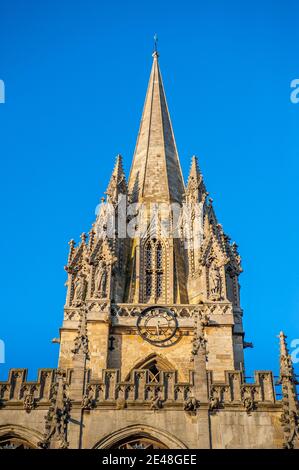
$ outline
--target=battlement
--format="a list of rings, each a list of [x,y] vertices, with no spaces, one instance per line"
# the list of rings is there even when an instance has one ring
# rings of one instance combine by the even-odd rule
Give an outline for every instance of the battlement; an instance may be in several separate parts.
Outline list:
[[[121,380],[119,369],[104,369],[100,380],[92,379],[90,370],[86,371],[86,385],[84,391],[82,389],[82,407],[88,409],[107,404],[112,404],[126,406],[132,404],[141,404],[145,406],[151,406],[157,400],[164,406],[174,406],[178,404],[182,404],[191,397],[196,397],[196,392],[194,384],[194,372],[190,370],[188,382],[178,382],[178,372],[173,370],[161,371],[154,379],[148,369],[136,369],[131,372],[128,380]],[[210,406],[212,410],[219,409],[229,406],[243,406],[247,411],[251,411],[262,404],[274,404],[279,402],[276,398],[273,376],[271,371],[256,371],[254,383],[245,382],[241,371],[226,371],[224,382],[213,381],[213,375],[210,370],[207,374]],[[66,385],[67,395],[70,401],[77,402],[72,395],[72,385],[75,381],[73,377],[74,370],[62,371],[58,369],[39,369],[37,381],[27,381],[27,369],[10,369],[7,382],[0,382],[0,401],[2,407],[12,404],[21,406],[25,409],[31,410],[39,405],[45,404],[51,400],[57,379],[57,374],[63,372],[63,380]]]
[[[37,381],[27,381],[28,369],[10,369],[8,379],[6,382],[2,381],[0,383],[0,402],[2,406],[8,402],[13,401],[26,401],[26,397],[30,395],[36,401],[49,401],[51,397],[51,390],[52,386],[55,382],[55,369],[39,369],[38,374]]]
[[[208,376],[210,395],[210,400],[212,404],[212,408],[220,408],[226,405],[234,405],[243,404],[247,411],[251,411],[256,408],[258,404],[274,404],[277,402],[274,384],[273,375],[271,371],[255,371],[254,376],[255,381],[253,383],[245,381],[242,371],[225,371],[225,382],[214,382],[212,372],[208,372]]]

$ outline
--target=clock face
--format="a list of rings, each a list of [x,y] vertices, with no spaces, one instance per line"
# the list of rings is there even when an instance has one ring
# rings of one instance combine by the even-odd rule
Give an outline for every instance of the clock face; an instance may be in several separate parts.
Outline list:
[[[164,307],[158,306],[152,306],[143,310],[138,318],[137,322],[137,326],[139,333],[143,339],[153,344],[161,345],[170,340],[175,335],[178,325],[177,319],[173,313],[168,309]]]

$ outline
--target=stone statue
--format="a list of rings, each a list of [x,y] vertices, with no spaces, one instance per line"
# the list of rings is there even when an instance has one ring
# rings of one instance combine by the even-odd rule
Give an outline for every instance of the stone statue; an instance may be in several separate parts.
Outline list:
[[[84,276],[80,273],[76,276],[74,283],[74,286],[73,305],[77,307],[81,305],[84,297],[85,291],[85,280]]]
[[[52,437],[56,437],[59,438],[63,433],[62,412],[60,409],[56,409],[53,415],[51,424],[50,425],[45,441],[49,442]]]
[[[158,410],[162,408],[163,406],[163,402],[161,398],[160,394],[156,394],[152,397],[151,402],[150,410]]]
[[[91,409],[94,407],[94,401],[92,397],[87,393],[88,394],[84,395],[83,400],[82,398],[81,408],[84,409],[90,410]]]
[[[209,407],[211,411],[214,411],[219,408],[221,400],[221,390],[217,388],[213,387],[211,390],[211,393]]]
[[[196,414],[197,409],[200,407],[200,401],[198,400],[194,397],[189,397],[184,403],[184,411],[186,411],[193,414]]]
[[[210,269],[210,276],[209,281],[210,279],[210,292],[212,296],[215,300],[219,300],[221,298],[222,292],[222,281],[219,267],[215,265],[213,265]]]
[[[26,392],[25,390],[24,397],[23,406],[27,413],[31,413],[30,412],[35,406],[35,399],[32,391],[28,390]]]
[[[107,280],[107,270],[106,263],[102,260],[100,260],[95,273],[95,292],[96,296],[100,298],[104,298],[106,296]]]

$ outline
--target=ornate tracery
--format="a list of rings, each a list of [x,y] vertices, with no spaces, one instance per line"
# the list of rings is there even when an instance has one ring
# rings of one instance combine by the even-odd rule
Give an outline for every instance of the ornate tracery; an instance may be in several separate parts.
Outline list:
[[[119,449],[139,449],[143,450],[156,449],[167,449],[167,448],[163,443],[156,439],[153,439],[152,437],[144,435],[134,435],[118,443],[114,446],[110,448]]]
[[[6,436],[2,436],[0,439],[0,450],[5,449],[30,449],[35,448],[35,446],[24,439],[12,435],[8,435]]]

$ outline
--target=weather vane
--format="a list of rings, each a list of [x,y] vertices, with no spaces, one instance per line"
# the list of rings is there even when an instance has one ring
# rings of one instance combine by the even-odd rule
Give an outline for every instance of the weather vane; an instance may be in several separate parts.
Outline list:
[[[156,32],[154,35],[154,52],[158,53],[156,52],[158,52],[157,49],[158,37]]]

